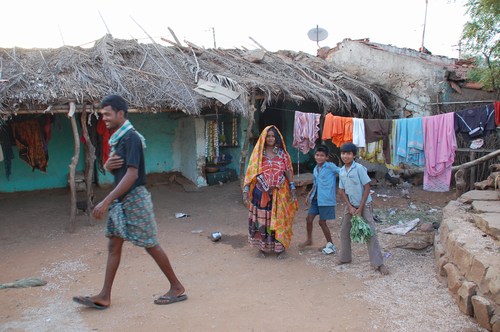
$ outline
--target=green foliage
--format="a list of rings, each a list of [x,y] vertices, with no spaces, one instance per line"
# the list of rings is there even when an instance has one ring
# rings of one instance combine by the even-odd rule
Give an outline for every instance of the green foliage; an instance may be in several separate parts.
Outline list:
[[[350,236],[352,241],[359,243],[365,243],[369,240],[372,235],[372,231],[370,227],[363,218],[357,215],[355,215],[351,218],[351,222],[352,226],[350,232]]]
[[[462,36],[462,41],[464,48],[464,53],[475,58],[481,55],[482,59],[478,61],[477,69],[472,72],[470,78],[476,77],[475,80],[483,83],[486,88],[493,89],[498,92],[500,89],[499,75],[500,69],[500,1],[496,0],[469,0],[465,6],[471,19],[464,25]]]

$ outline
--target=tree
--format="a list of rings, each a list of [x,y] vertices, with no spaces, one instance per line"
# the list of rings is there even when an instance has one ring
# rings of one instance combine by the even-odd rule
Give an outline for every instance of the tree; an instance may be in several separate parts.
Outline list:
[[[488,89],[493,89],[496,93],[498,99],[500,95],[500,1],[496,0],[468,0],[465,6],[470,17],[470,21],[465,24],[462,35],[462,42],[464,45],[464,50],[467,55],[478,58],[477,68],[471,72],[470,77],[480,81]]]

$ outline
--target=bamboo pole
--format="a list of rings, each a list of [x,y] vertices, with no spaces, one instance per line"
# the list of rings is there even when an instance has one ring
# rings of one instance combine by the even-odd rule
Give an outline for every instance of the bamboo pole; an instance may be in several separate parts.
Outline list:
[[[71,160],[69,167],[70,171],[69,176],[69,181],[71,196],[71,201],[70,218],[68,230],[72,233],[75,232],[76,224],[75,226],[77,204],[76,191],[75,177],[76,171],[76,167],[78,163],[80,150],[80,144],[78,130],[76,121],[74,115],[76,109],[76,105],[74,102],[70,102],[70,110],[69,114],[73,132],[74,142],[74,154]]]
[[[91,215],[91,211],[93,207],[93,186],[94,168],[95,158],[96,160],[95,150],[96,150],[90,139],[87,126],[87,112],[85,111],[86,105],[84,105],[84,110],[81,116],[81,125],[86,144],[85,154],[86,160],[85,167],[86,165],[85,174],[87,212],[89,223],[91,226],[94,224]]]
[[[250,138],[252,138],[252,130],[254,122],[254,118],[256,109],[255,104],[255,91],[253,88],[250,103],[250,116],[248,117],[248,121],[243,147],[241,151],[240,166],[240,184],[242,188],[244,184],[245,170],[246,161],[249,151],[248,152],[249,146]]]

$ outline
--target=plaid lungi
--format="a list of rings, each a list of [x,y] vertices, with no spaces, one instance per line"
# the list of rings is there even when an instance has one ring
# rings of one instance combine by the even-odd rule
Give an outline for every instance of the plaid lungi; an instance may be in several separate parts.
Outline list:
[[[138,246],[148,248],[158,245],[157,236],[157,227],[150,193],[143,185],[135,188],[124,197],[122,201],[116,200],[112,203],[109,209],[107,226],[106,231],[106,237],[117,236]]]

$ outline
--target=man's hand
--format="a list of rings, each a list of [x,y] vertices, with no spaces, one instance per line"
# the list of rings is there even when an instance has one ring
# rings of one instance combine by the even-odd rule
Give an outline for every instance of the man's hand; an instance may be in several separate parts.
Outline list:
[[[355,215],[357,210],[351,205],[349,205],[348,209],[350,214],[353,215]]]
[[[92,214],[93,218],[98,220],[102,219],[108,210],[109,204],[104,200],[95,206],[92,212]]]
[[[311,196],[309,195],[307,195],[305,199],[305,203],[307,207],[310,207],[311,205]]]
[[[104,165],[104,168],[109,171],[111,171],[119,168],[122,167],[122,166],[124,162],[123,158],[117,155],[111,155],[108,159]]]

